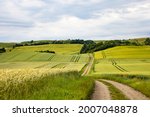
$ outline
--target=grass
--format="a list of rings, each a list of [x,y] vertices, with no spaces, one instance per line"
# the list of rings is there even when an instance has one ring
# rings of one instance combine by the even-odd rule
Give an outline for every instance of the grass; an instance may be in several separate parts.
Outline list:
[[[58,73],[58,72],[55,74],[50,74],[43,76],[37,77],[35,76],[31,78],[26,78],[20,77],[20,79],[8,78],[7,80],[5,79],[0,79],[0,99],[5,100],[12,100],[16,99],[23,100],[21,99],[43,100],[75,100],[90,99],[90,95],[91,95],[93,89],[94,83],[92,79],[82,77],[82,79],[80,76],[78,72],[75,72],[71,71],[73,72]],[[25,77],[29,76],[30,75],[24,74]]]
[[[120,90],[116,88],[111,84],[102,80],[98,80],[103,83],[107,86],[108,86],[108,90],[109,89],[112,100],[127,100],[128,99]]]
[[[104,74],[106,75],[101,75],[100,78],[111,80],[113,80],[127,85],[130,86],[135,89],[141,92],[147,96],[148,97],[150,97],[150,76],[139,75],[135,75],[121,74],[123,75],[119,74],[117,75],[109,74]]]

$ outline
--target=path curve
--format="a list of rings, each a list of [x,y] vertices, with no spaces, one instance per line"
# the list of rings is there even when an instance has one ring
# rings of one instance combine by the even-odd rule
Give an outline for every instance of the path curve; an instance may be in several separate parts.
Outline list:
[[[111,84],[118,89],[127,97],[132,100],[149,100],[149,98],[145,96],[145,95],[138,91],[128,86],[114,81],[108,80],[102,80]]]
[[[92,67],[94,60],[94,58],[92,54],[90,54],[90,60],[86,68],[82,74],[82,76],[88,75]]]
[[[97,81],[95,81],[95,87],[94,92],[91,98],[91,100],[111,100],[110,92],[109,91],[108,87],[101,82]]]

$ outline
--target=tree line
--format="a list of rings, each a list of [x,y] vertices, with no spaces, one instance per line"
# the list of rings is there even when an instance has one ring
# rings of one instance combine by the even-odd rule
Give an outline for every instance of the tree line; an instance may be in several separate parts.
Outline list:
[[[75,39],[73,40],[69,39],[67,40],[44,40],[36,41],[30,40],[32,41],[27,41],[19,43],[16,43],[13,47],[13,48],[21,46],[30,46],[39,45],[52,44],[84,44],[85,41],[81,39]]]
[[[127,40],[111,40],[107,41],[103,41],[96,43],[93,41],[90,43],[84,43],[84,44],[80,52],[81,53],[90,53],[102,50],[113,47],[118,46],[128,46],[131,45],[138,46],[142,45],[138,42],[134,42]],[[146,38],[144,42],[145,45],[150,45],[150,38]]]
[[[19,43],[13,43],[12,48],[14,48],[22,46],[32,46],[37,45],[52,44],[83,44],[83,46],[80,51],[81,55],[83,53],[91,53],[97,51],[102,50],[113,47],[117,46],[128,45],[126,46],[131,45],[137,46],[142,45],[142,44],[137,41],[123,40],[114,40],[104,41],[100,41],[96,43],[95,41],[91,40],[75,39],[72,40],[70,39],[66,40],[44,40],[36,41],[30,40],[32,41],[27,41]],[[150,38],[146,38],[143,45],[150,45]],[[0,53],[6,52],[6,48],[2,47],[0,49]],[[45,51],[43,52],[52,53],[56,53],[54,52]]]

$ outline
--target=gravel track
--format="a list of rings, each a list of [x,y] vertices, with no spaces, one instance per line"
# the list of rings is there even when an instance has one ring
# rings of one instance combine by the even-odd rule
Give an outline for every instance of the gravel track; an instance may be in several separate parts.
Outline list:
[[[132,100],[149,100],[149,98],[145,96],[145,95],[138,91],[126,85],[113,81],[107,80],[102,80],[111,84],[118,89],[127,97]]]
[[[102,83],[98,81],[95,81],[95,89],[93,94],[91,98],[93,100],[110,100],[111,98],[109,90],[107,86]]]

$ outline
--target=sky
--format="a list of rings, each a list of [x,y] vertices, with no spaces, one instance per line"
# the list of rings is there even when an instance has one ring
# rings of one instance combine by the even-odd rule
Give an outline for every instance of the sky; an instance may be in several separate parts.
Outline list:
[[[18,42],[30,40],[49,40],[72,39],[87,39],[98,40],[103,39],[101,40],[108,39],[124,39],[140,37],[146,37],[150,36],[150,0],[0,0],[0,42]]]

